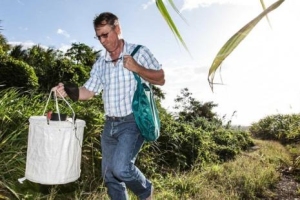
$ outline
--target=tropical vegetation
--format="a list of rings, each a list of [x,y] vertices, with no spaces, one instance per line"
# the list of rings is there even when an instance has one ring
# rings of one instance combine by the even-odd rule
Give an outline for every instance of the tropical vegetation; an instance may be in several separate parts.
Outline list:
[[[213,110],[218,105],[213,102],[202,102],[194,98],[192,93],[187,88],[183,88],[180,94],[174,100],[176,104],[174,113],[171,113],[161,106],[161,101],[164,97],[164,92],[155,86],[155,95],[161,119],[161,136],[156,142],[146,143],[141,151],[137,160],[137,164],[144,173],[151,179],[155,186],[156,199],[269,199],[277,196],[272,190],[280,179],[282,170],[287,170],[297,178],[300,167],[298,141],[300,137],[299,122],[300,114],[269,116],[248,127],[236,127],[231,125],[231,120],[217,115]],[[23,177],[25,172],[28,135],[30,125],[28,120],[31,116],[42,115],[51,87],[59,82],[72,83],[80,85],[85,81],[91,68],[91,65],[101,53],[82,43],[74,43],[70,49],[65,52],[50,48],[44,48],[38,45],[26,48],[21,45],[13,46],[9,45],[4,36],[0,34],[0,151],[1,155],[0,164],[0,199],[108,199],[100,172],[101,168],[100,134],[103,129],[104,118],[103,103],[100,97],[84,102],[70,102],[78,119],[83,119],[86,123],[82,148],[81,177],[74,182],[61,185],[45,185],[26,180],[21,184],[18,179]],[[280,1],[271,8],[266,10],[262,17],[284,1]],[[55,110],[54,101],[50,101],[49,109]],[[70,115],[68,108],[62,105],[62,110]],[[130,193],[131,200],[137,198]],[[156,3],[162,5],[162,0]]]

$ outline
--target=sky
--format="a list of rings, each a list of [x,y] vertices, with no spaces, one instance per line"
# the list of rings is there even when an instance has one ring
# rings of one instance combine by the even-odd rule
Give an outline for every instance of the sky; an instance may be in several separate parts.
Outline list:
[[[239,125],[248,126],[268,116],[276,114],[298,114],[300,110],[300,71],[299,60],[300,32],[299,28],[300,12],[300,0],[287,0],[277,9],[268,15],[271,24],[264,17],[228,58],[222,63],[221,70],[216,73],[215,82],[220,84],[215,85],[212,91],[207,80],[209,69],[215,56],[228,39],[248,22],[261,13],[262,8],[259,0],[173,0],[185,21],[173,10],[168,1],[165,1],[167,8],[188,48],[189,52],[178,41],[159,12],[153,0],[106,0],[0,0],[0,25],[3,29],[1,32],[10,44],[21,44],[26,47],[38,44],[42,46],[63,50],[69,49],[72,43],[83,43],[97,50],[104,49],[99,42],[93,38],[95,34],[92,23],[95,16],[103,12],[109,11],[117,15],[120,20],[123,38],[128,42],[141,44],[147,46],[162,65],[165,72],[166,85],[160,87],[167,97],[162,102],[163,107],[173,112],[174,100],[183,88],[188,88],[194,98],[203,103],[211,101],[218,105],[214,110],[225,122],[231,120],[233,125]],[[265,0],[266,7],[272,4],[277,0]]]

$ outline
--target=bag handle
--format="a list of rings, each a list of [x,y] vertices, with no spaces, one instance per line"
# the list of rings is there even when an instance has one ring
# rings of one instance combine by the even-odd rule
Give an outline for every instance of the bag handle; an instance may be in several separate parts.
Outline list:
[[[137,45],[131,54],[132,58],[134,56],[137,51],[138,51],[141,46],[142,45]]]
[[[130,55],[133,57],[139,49],[140,49],[141,45],[137,45]],[[134,76],[138,83],[139,85],[141,82],[140,76],[139,76],[136,74],[138,73],[133,72]]]
[[[61,121],[60,117],[60,113],[58,103],[57,96],[56,92],[58,93],[69,107],[71,110],[73,114],[72,121],[73,119],[73,123],[75,123],[75,113],[73,109],[69,103],[63,96],[59,91],[54,91],[51,90],[48,98],[44,109],[43,116],[45,115],[46,109],[49,103],[52,93],[55,92],[54,97],[55,101],[55,105],[57,113],[58,113],[59,121]]]

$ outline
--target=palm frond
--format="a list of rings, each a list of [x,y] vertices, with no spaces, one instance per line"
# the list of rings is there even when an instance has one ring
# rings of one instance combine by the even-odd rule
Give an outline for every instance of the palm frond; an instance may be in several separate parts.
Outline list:
[[[177,28],[170,15],[163,1],[164,0],[156,0],[156,5],[159,11],[167,23],[173,33],[179,40],[186,50],[189,52],[188,48],[183,39]],[[169,0],[172,6],[179,15],[181,16],[180,12],[178,10],[174,4],[172,0]]]
[[[210,86],[213,92],[213,87],[214,83],[213,82],[216,70],[218,69],[227,56],[229,56],[231,53],[240,43],[249,33],[257,24],[260,20],[270,12],[272,11],[281,5],[284,1],[285,0],[279,0],[273,4],[266,9],[264,11],[251,21],[242,28],[229,39],[219,51],[214,60],[209,70],[208,77],[208,81]]]
[[[260,0],[260,2],[262,6],[263,10],[266,10],[266,8],[265,4],[263,0]],[[266,15],[266,18],[271,28],[272,28],[270,21],[268,17],[268,15]]]
[[[188,24],[187,20],[182,16],[184,15],[181,15],[180,11],[179,11],[172,0],[169,0],[169,2],[173,9],[174,9],[184,22]]]

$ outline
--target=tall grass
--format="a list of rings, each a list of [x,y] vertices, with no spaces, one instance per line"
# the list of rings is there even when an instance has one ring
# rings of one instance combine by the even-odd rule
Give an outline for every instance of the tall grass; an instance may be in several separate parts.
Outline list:
[[[73,104],[74,108],[79,114],[78,118],[85,117],[86,120],[90,116],[92,124],[87,125],[90,130],[85,136],[82,157],[82,175],[80,179],[73,183],[62,185],[43,185],[27,181],[22,184],[18,182],[18,179],[24,177],[25,173],[27,145],[29,121],[30,116],[42,115],[48,98],[48,94],[37,94],[33,91],[21,92],[17,89],[9,89],[0,91],[0,153],[1,157],[0,162],[0,199],[71,199],[93,199],[96,193],[98,198],[106,195],[100,175],[100,159],[99,146],[94,144],[99,144],[99,133],[102,127],[98,125],[104,123],[92,123],[96,120],[103,120],[99,111],[90,112],[85,110],[79,109],[80,104],[77,106]],[[49,109],[55,108],[52,100],[49,105]],[[62,107],[63,112],[67,112],[66,108]],[[89,113],[89,116],[85,116],[85,113]],[[88,105],[84,106],[88,109]],[[94,115],[98,115],[96,118]]]
[[[104,200],[109,199],[100,174],[100,167],[101,155],[99,141],[104,119],[101,100],[95,99],[91,101],[72,103],[73,108],[77,114],[77,118],[84,119],[87,123],[82,150],[82,157],[81,176],[76,182],[60,185],[43,185],[27,181],[22,184],[17,180],[24,176],[25,171],[28,129],[30,116],[41,115],[44,109],[48,94],[36,94],[32,92],[21,92],[16,89],[0,90],[0,199],[45,199],[50,200],[63,199],[94,200],[99,199]],[[210,163],[196,163],[192,169],[184,171],[171,167],[169,162],[169,169],[159,166],[152,168],[161,158],[162,153],[166,156],[175,152],[168,151],[163,153],[161,148],[149,154],[151,148],[157,148],[158,143],[145,145],[139,158],[139,163],[155,186],[155,199],[160,200],[192,200],[205,199],[209,200],[222,199],[247,199],[268,198],[274,195],[270,190],[279,179],[279,173],[277,169],[283,165],[287,166],[292,165],[289,153],[283,146],[275,142],[255,140],[255,144],[261,148],[255,151],[247,151],[243,148],[243,152],[236,155],[222,164]],[[221,132],[214,135],[215,139],[224,139],[220,141],[224,146],[228,146],[227,142],[231,141],[227,134],[232,133],[233,139],[238,140],[239,146],[244,147],[242,140],[234,136],[235,132]],[[179,134],[177,140],[186,139],[186,126],[185,133]],[[178,155],[188,149],[175,148]],[[202,150],[204,146],[212,143],[201,143],[198,148]],[[129,191],[130,200],[138,199]],[[174,139],[165,142],[178,144]],[[206,134],[207,138],[211,134]],[[183,147],[188,147],[188,143]],[[54,106],[51,104],[49,109]]]
[[[288,152],[280,143],[268,141],[262,141],[256,140],[255,143],[259,146],[259,150],[253,151],[245,152],[237,157],[235,160],[218,165],[214,164],[210,165],[201,170],[195,167],[191,172],[171,175],[163,180],[157,180],[156,185],[159,191],[157,195],[157,199],[179,200],[194,200],[198,199],[205,200],[226,199],[230,200],[239,199],[245,199],[249,200],[253,199],[267,199],[272,198],[276,195],[271,190],[280,178],[280,172],[277,171],[278,167],[283,163],[283,160],[289,160],[289,156]]]
[[[37,95],[34,97],[24,93],[19,93],[18,89],[13,89],[9,90],[2,90],[0,93],[1,98],[0,101],[0,151],[1,157],[0,162],[1,180],[1,184],[4,189],[3,193],[7,194],[8,198],[15,198],[20,199],[17,191],[18,185],[17,183],[18,179],[24,176],[24,168],[26,160],[25,161],[26,155],[25,154],[27,146],[27,142],[28,118],[32,114],[33,110],[28,108],[34,107],[38,109],[41,107],[40,100],[41,97]]]

